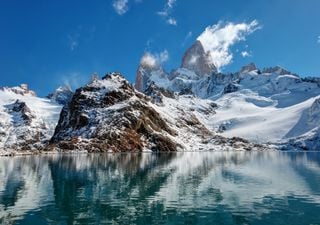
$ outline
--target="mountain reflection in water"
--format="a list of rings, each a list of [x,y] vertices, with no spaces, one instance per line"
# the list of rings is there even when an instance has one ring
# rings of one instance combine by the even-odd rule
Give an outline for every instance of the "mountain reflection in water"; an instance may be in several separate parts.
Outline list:
[[[78,154],[8,157],[0,157],[0,224],[214,224],[320,224],[320,153],[286,152],[187,152],[185,153],[155,154],[150,153],[132,154]]]

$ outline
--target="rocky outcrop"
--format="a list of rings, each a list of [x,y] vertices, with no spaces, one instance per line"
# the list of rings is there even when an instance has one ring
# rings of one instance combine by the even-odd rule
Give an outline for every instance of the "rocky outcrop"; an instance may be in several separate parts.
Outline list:
[[[11,118],[10,123],[1,123],[1,127],[4,131],[2,134],[2,138],[0,138],[4,148],[12,150],[21,151],[36,150],[34,149],[40,150],[43,144],[46,139],[46,135],[48,131],[45,123],[37,118],[36,114],[28,107],[26,103],[20,100],[16,100],[14,103],[6,105],[5,107],[8,114],[9,118]]]
[[[34,91],[30,90],[27,84],[21,84],[20,86],[12,87],[0,87],[0,90],[5,91],[9,91],[14,93],[18,95],[22,95],[25,96],[27,95],[35,97],[36,95],[36,93]]]
[[[206,53],[200,41],[198,39],[185,53],[182,59],[181,68],[185,68],[195,72],[197,75],[201,76],[205,75],[209,75],[218,71],[210,58],[210,54]]]
[[[73,93],[70,87],[66,85],[58,88],[52,93],[46,97],[57,103],[63,105],[65,105],[71,100]]]
[[[310,76],[302,78],[300,79],[304,82],[307,82],[314,83],[318,85],[319,88],[320,86],[320,77],[308,77]]]
[[[15,115],[15,119],[14,121],[15,123],[20,122],[25,125],[30,125],[32,121],[33,118],[35,118],[30,109],[26,104],[26,103],[20,100],[16,100],[16,102],[7,106],[8,112]]]
[[[153,103],[158,104],[162,104],[163,102],[163,97],[172,98],[174,98],[175,97],[173,92],[170,91],[160,87],[156,86],[154,82],[151,82],[143,93],[150,97],[151,97]]]
[[[135,87],[138,91],[143,92],[144,92],[147,87],[151,77],[154,76],[159,79],[167,77],[167,75],[159,63],[157,59],[153,58],[155,57],[149,53],[145,53],[143,57],[141,58],[140,63],[137,70],[136,75]]]
[[[319,98],[315,99],[315,100],[311,106],[308,111],[308,122],[311,124],[320,124],[320,98]]]
[[[238,91],[239,89],[239,85],[233,83],[229,83],[228,85],[224,87],[224,94],[226,94]]]
[[[280,75],[295,75],[295,74],[279,66],[275,66],[275,67],[264,68],[262,71],[262,73],[272,73]]]
[[[123,151],[138,152],[147,149],[154,151],[176,151],[178,145],[171,139],[176,134],[161,117],[157,111],[149,105],[149,99],[143,94],[136,91],[119,73],[112,73],[107,75],[101,80],[95,80],[91,83],[77,90],[73,96],[70,102],[62,111],[59,122],[52,138],[50,148],[58,148],[64,150],[77,150],[98,151],[102,152],[107,151],[119,152]]]
[[[248,73],[252,71],[256,71],[258,70],[255,64],[253,63],[249,63],[249,64],[242,67],[240,71],[240,73]]]

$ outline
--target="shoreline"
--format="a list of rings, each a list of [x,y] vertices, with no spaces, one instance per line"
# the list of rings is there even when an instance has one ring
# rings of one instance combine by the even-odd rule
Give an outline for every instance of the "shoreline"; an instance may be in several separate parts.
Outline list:
[[[0,152],[0,157],[11,157],[30,156],[35,156],[56,155],[74,155],[85,154],[89,155],[94,154],[162,154],[183,153],[198,153],[211,152],[213,153],[224,152],[274,152],[289,153],[287,152],[306,153],[319,153],[320,155],[320,151],[316,151],[312,150],[313,151],[304,150],[306,151],[300,150],[287,150],[271,149],[267,150],[263,149],[265,150],[218,150],[196,151],[185,151],[165,152],[166,151],[158,152],[147,151],[135,152],[107,152],[109,151],[103,152],[89,152],[84,150],[78,151],[80,150],[74,151],[75,150],[69,151],[41,151],[33,152],[29,151],[25,152],[12,152],[8,153]]]

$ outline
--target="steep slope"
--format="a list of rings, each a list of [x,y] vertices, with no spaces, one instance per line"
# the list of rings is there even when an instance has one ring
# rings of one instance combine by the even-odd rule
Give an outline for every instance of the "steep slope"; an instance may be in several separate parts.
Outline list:
[[[228,137],[235,136],[243,137],[255,142],[262,143],[270,142],[275,143],[284,142],[303,136],[312,130],[320,126],[320,122],[309,123],[310,117],[316,118],[314,115],[308,117],[306,113],[320,94],[320,88],[314,83],[302,81],[297,75],[287,74],[288,72],[278,67],[273,70],[269,69],[264,71],[275,71],[272,73],[258,73],[254,71],[247,73],[240,74],[240,79],[238,83],[238,88],[235,92],[223,95],[215,101],[220,106],[217,111],[217,115],[212,122],[224,136]]]
[[[22,85],[19,87],[4,87],[0,89],[0,154],[6,154],[10,152],[19,151],[40,150],[51,137],[58,120],[60,111],[62,107],[59,105],[51,102],[50,100],[37,97],[34,92],[28,89],[27,85]]]
[[[203,100],[188,96],[176,96],[172,92],[159,88],[152,83],[145,89],[149,97],[137,91],[118,73],[107,74],[102,80],[97,79],[76,91],[70,103],[63,108],[60,119],[48,149],[64,150],[109,151],[113,152],[126,151],[134,152],[141,151],[173,151],[186,150],[190,151],[205,150],[242,150],[267,149],[263,146],[251,144],[247,141],[239,138],[229,139],[216,135],[214,131],[207,128],[204,124],[210,120],[215,113],[215,104],[210,100]]]
[[[175,133],[152,107],[148,103],[147,97],[138,92],[119,74],[112,73],[105,76],[102,80],[96,79],[84,87],[77,90],[76,91],[71,101],[62,111],[60,119],[51,142],[51,148],[58,148],[64,150],[72,150],[77,149],[91,151],[141,151],[147,149],[154,151],[175,151],[177,147],[176,143],[172,141]]]
[[[166,79],[167,75],[157,60],[152,56],[148,53],[145,53],[141,60],[137,70],[136,76],[135,87],[138,91],[143,92],[147,88],[148,84],[152,78],[150,77],[155,77],[158,79]]]
[[[185,53],[182,59],[181,68],[184,68],[193,71],[198,75],[200,76],[209,75],[217,72],[217,70],[215,66],[212,62],[210,54],[205,52],[205,51],[200,41],[197,40]]]

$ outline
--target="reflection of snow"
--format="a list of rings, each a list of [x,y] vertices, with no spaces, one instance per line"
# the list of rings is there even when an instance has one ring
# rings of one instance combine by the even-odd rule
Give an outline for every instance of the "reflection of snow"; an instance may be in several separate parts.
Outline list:
[[[47,164],[41,162],[42,157],[36,157],[28,156],[30,157],[5,158],[1,158],[0,169],[0,199],[7,198],[15,199],[16,200],[6,207],[4,204],[0,204],[0,219],[11,218],[17,219],[22,218],[24,214],[32,210],[36,210],[41,205],[45,202],[52,201],[53,194],[51,174]],[[15,190],[6,190],[6,186],[9,189],[14,182],[20,184],[20,187],[16,187],[17,189],[16,196],[3,196],[7,193],[14,193]]]
[[[38,156],[26,156],[10,158],[0,158],[0,219],[11,220],[23,219],[25,215],[38,211],[45,207],[47,212],[54,211],[64,215],[69,215],[64,210],[64,204],[80,206],[72,209],[75,221],[85,218],[92,218],[96,215],[103,220],[101,213],[102,205],[125,211],[125,216],[137,216],[151,210],[156,205],[160,203],[163,211],[173,209],[177,212],[187,212],[196,209],[211,212],[223,209],[232,213],[245,212],[258,217],[271,213],[272,208],[276,203],[285,204],[289,197],[303,199],[303,201],[318,204],[320,203],[320,190],[318,186],[320,167],[317,161],[310,160],[311,153],[253,152],[189,152],[185,153],[159,154],[146,153],[140,154],[73,154]],[[4,197],[11,200],[10,204],[4,202]],[[64,198],[70,195],[67,203]]]
[[[181,210],[187,210],[193,208],[201,208],[212,207],[218,204],[224,205],[231,209],[237,209],[240,205],[243,210],[256,211],[255,206],[258,202],[262,204],[265,198],[272,197],[281,199],[287,196],[300,196],[307,199],[312,202],[320,203],[320,199],[319,195],[313,193],[305,179],[298,174],[292,166],[293,164],[289,157],[283,153],[271,152],[260,153],[258,152],[251,153],[243,152],[217,152],[213,153],[194,153],[182,154],[170,163],[166,169],[174,171],[168,180],[150,202],[163,201],[167,208],[181,206]],[[221,201],[216,202],[210,194],[212,189],[215,190],[215,195],[221,195]],[[312,163],[311,169],[320,171],[319,165]],[[304,163],[300,165],[306,169],[310,168],[309,163],[304,161]],[[261,213],[269,213],[266,209],[261,209]],[[194,177],[198,177],[194,182]]]

